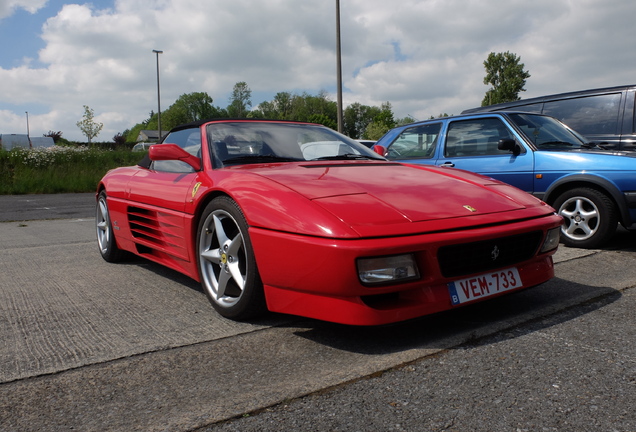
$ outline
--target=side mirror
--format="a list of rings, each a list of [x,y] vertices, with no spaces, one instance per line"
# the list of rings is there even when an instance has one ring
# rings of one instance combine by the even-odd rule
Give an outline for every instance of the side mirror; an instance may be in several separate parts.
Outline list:
[[[151,145],[149,149],[149,156],[152,161],[171,160],[179,160],[184,162],[191,166],[195,171],[199,171],[201,168],[201,159],[192,155],[176,144],[159,144],[155,145]]]
[[[374,145],[372,149],[373,149],[373,151],[381,156],[385,157],[387,153],[387,148],[381,145]]]
[[[500,139],[498,143],[498,148],[499,150],[510,151],[514,154],[513,155],[517,156],[521,153],[521,149],[517,143],[515,139],[506,138],[508,139]]]

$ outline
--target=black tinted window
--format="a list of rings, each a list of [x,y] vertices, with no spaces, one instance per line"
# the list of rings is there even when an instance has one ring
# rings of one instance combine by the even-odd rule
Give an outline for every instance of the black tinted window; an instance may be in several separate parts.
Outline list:
[[[553,101],[545,103],[543,113],[555,117],[578,132],[584,135],[591,134],[615,134],[617,131],[618,117],[621,98],[621,93],[614,93],[612,94],[598,95],[578,98]]]

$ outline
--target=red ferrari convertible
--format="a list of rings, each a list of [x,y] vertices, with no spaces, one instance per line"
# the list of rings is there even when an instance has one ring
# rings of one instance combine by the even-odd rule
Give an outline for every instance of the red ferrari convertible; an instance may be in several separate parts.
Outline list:
[[[117,168],[104,175],[97,189],[96,226],[99,249],[106,262],[117,262],[132,253],[177,270],[202,283],[203,289],[216,310],[225,317],[243,321],[267,310],[354,325],[379,325],[419,317],[540,284],[554,276],[552,256],[558,247],[561,219],[549,205],[511,186],[466,171],[429,166],[413,166],[388,161],[369,148],[326,127],[307,123],[242,120],[211,120],[173,128],[161,144],[151,146],[147,157],[138,166]]]

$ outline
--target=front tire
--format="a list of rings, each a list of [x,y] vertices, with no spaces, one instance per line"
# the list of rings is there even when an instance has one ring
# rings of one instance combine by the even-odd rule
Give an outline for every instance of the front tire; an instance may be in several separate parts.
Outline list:
[[[117,245],[113,230],[107,203],[107,195],[105,191],[102,191],[98,196],[96,207],[96,231],[98,244],[100,253],[104,260],[108,262],[113,263],[123,260],[125,253]]]
[[[582,187],[569,190],[562,194],[554,201],[553,206],[563,218],[565,222],[561,229],[561,239],[566,246],[582,248],[594,248],[598,247],[610,239],[617,229],[618,219],[616,205],[607,195],[595,189]]]
[[[257,267],[249,235],[247,222],[240,208],[232,199],[224,196],[213,199],[206,207],[202,213],[198,229],[197,256],[203,290],[217,312],[224,317],[236,320],[252,319],[266,310],[263,287]]]

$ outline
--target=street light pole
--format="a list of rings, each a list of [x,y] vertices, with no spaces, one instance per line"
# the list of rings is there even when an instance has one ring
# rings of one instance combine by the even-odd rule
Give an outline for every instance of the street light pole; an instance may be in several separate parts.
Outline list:
[[[343,133],[343,118],[342,95],[342,85],[341,50],[340,23],[340,4],[339,0],[336,0],[336,38],[337,72],[337,122],[338,132]]]
[[[161,50],[153,50],[153,51],[156,55],[157,80],[157,87],[158,109],[158,142],[161,141],[162,136],[161,121],[160,95],[160,90],[159,67],[159,54],[163,53],[163,51]]]
[[[29,143],[29,147],[32,148],[32,145],[30,137],[29,119],[28,113],[29,112],[25,111],[26,117],[27,134],[27,138]]]

